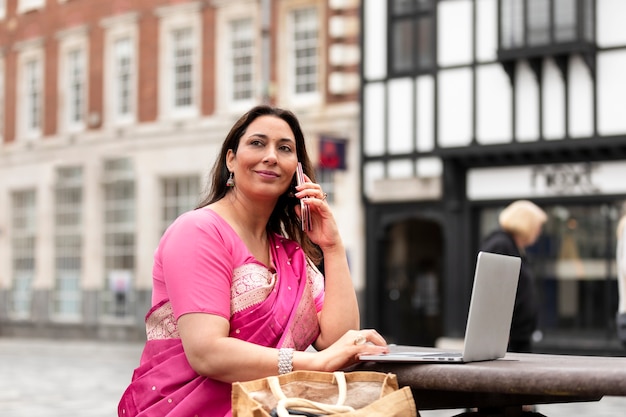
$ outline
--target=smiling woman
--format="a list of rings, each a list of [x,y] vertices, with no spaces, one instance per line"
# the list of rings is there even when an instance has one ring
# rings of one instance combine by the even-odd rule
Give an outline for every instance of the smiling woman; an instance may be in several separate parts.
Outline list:
[[[386,341],[374,330],[359,330],[359,311],[342,240],[322,189],[315,181],[303,134],[296,116],[291,111],[259,105],[243,115],[228,133],[213,168],[211,190],[196,209],[180,216],[164,233],[154,258],[152,304],[146,320],[147,340],[140,365],[119,404],[118,416],[231,416],[231,384],[297,370],[335,371],[356,363],[360,354],[388,352]],[[303,231],[301,217],[303,210],[309,212],[310,228]],[[296,169],[302,164],[302,181],[296,182]],[[317,268],[323,257],[325,277]],[[306,350],[312,344],[317,351]]]
[[[260,116],[251,123],[241,139],[237,148],[227,149],[226,162],[228,171],[233,174],[235,185],[229,196],[231,204],[233,199],[244,198],[257,198],[272,201],[276,201],[293,183],[294,175],[298,161],[296,141],[290,127],[283,119],[272,116]],[[273,211],[274,203],[265,206],[266,210]]]

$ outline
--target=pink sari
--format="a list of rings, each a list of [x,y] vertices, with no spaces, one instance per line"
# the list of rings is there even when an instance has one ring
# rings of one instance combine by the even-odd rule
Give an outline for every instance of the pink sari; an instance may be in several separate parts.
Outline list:
[[[123,395],[118,406],[118,416],[123,417],[215,417],[231,416],[231,384],[222,382],[198,375],[189,365],[180,340],[174,314],[169,300],[165,300],[152,308],[145,318],[148,339],[141,358],[140,365],[134,372],[131,383]],[[300,350],[306,349],[319,334],[316,303],[314,296],[321,274],[307,263],[304,253],[295,243],[275,235],[271,247],[278,278],[274,284],[276,291],[268,291],[265,299],[258,303],[243,306],[241,312],[234,308],[230,318],[231,332],[230,336],[268,347],[290,347]],[[237,290],[237,282],[234,276],[231,291],[232,300],[245,295],[245,291]]]

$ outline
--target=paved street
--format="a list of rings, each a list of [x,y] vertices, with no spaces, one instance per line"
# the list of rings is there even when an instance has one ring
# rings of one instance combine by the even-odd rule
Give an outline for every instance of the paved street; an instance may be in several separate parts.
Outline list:
[[[626,398],[618,397],[605,397],[598,402],[582,403],[558,404],[543,405],[538,407],[537,411],[547,417],[609,417],[624,416],[626,413]],[[465,410],[432,410],[428,411],[420,411],[421,417],[451,417],[463,412]]]
[[[133,369],[137,366],[142,346],[137,344],[106,343],[95,341],[62,341],[11,339],[0,339],[0,417],[110,417],[117,416],[117,403],[123,391],[130,380]]]
[[[96,341],[60,341],[0,338],[0,417],[116,417],[117,403],[138,362],[142,344],[109,343]],[[620,416],[626,414],[626,398],[605,397],[599,402],[540,406],[538,411],[550,417],[597,417]],[[444,410],[440,411],[421,411],[422,417],[449,417],[457,414],[460,410]]]

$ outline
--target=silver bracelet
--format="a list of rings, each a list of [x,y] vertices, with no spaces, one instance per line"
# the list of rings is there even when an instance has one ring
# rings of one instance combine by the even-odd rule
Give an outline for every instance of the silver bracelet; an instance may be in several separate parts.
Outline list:
[[[278,352],[278,372],[280,375],[288,373],[293,371],[293,359],[294,349],[290,348],[280,348]]]

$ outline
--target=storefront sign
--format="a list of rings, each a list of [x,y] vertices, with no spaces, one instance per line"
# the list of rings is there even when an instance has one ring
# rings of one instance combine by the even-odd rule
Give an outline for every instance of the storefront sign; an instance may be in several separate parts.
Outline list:
[[[467,196],[469,200],[476,200],[543,197],[595,195],[604,194],[626,194],[626,169],[626,160],[616,162],[604,162],[538,165],[514,167],[484,168],[469,170],[467,178]]]
[[[593,174],[596,166],[592,163],[586,163],[582,164],[560,164],[536,166],[532,168],[531,188],[536,189],[542,189],[547,192],[559,195],[598,194],[599,190],[597,186],[593,184]]]

